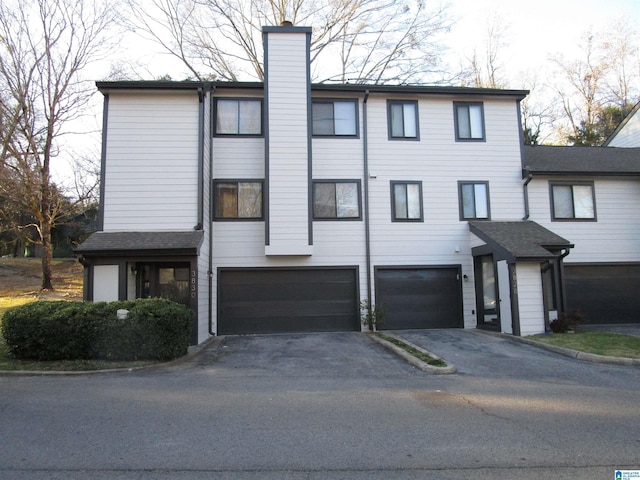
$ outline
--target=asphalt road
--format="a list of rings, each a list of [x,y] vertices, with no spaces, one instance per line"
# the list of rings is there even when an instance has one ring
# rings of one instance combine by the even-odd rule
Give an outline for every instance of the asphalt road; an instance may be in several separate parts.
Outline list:
[[[474,331],[403,332],[408,338],[456,364],[458,374],[433,376],[415,369],[360,333],[227,337],[187,363],[154,371],[59,377],[0,377],[0,479],[160,479],[276,479],[280,480],[321,479],[612,479],[616,469],[640,470],[640,368],[586,363]]]

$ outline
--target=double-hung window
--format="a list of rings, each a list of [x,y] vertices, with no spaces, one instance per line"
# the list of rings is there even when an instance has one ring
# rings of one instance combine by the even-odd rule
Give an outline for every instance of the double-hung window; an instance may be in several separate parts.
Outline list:
[[[392,216],[392,221],[423,221],[422,198],[422,182],[416,181],[391,181],[391,194]]]
[[[257,136],[262,135],[262,99],[232,99],[220,98],[216,100],[216,114],[215,131],[216,135],[242,135]]]
[[[327,220],[337,219],[350,220],[359,220],[361,216],[360,180],[317,180],[313,182],[313,215],[314,219]]]
[[[557,221],[566,221],[570,220],[583,221],[592,221],[596,220],[596,216],[594,186],[593,182],[576,182],[572,183],[560,182],[550,182],[552,214],[552,220]]]
[[[214,196],[213,200],[214,206],[214,220],[261,220],[263,217],[263,180],[214,180],[213,185]]]
[[[479,102],[454,102],[455,132],[457,141],[484,141],[485,137],[484,114],[483,103]]]
[[[312,102],[312,131],[314,136],[356,137],[358,129],[357,120],[357,100],[353,100],[347,99],[343,100],[315,99]]]
[[[460,220],[476,220],[474,219],[486,220],[490,219],[489,192],[489,187],[488,182],[484,181],[458,181],[459,197]]]
[[[389,139],[400,139],[419,140],[418,109],[418,101],[413,101],[387,100]]]

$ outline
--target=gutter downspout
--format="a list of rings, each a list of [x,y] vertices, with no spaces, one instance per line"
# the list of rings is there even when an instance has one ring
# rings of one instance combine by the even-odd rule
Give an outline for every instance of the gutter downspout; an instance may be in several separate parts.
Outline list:
[[[558,259],[558,272],[560,288],[560,294],[561,298],[560,300],[561,312],[558,312],[561,314],[567,311],[566,298],[566,286],[564,270],[564,258],[568,256],[570,252],[570,248],[566,248],[563,252]]]
[[[204,225],[204,219],[203,221],[204,211],[203,199],[204,195],[204,144],[204,112],[205,108],[204,104],[205,96],[203,87],[199,87],[198,90],[199,104],[199,121],[198,134],[199,138],[198,145],[198,187],[197,196],[198,200],[197,223],[193,230],[202,230]]]
[[[211,189],[213,170],[213,132],[215,127],[213,124],[213,112],[210,110],[210,126],[208,134],[210,139],[209,158],[209,176],[210,192],[208,204],[209,217],[208,221],[209,240],[208,251],[208,328],[210,336],[217,336],[213,330],[213,294],[212,290],[213,284],[213,224],[211,216],[212,212],[212,194]],[[216,87],[215,85],[210,85],[210,105],[213,106],[213,97]]]
[[[371,319],[373,306],[371,301],[372,293],[371,261],[370,232],[369,192],[369,185],[368,148],[368,130],[367,103],[370,91],[366,89],[363,103],[363,158],[364,180],[364,196],[365,214],[364,218],[365,232],[366,279],[367,284],[368,314]]]
[[[531,181],[533,177],[527,167],[525,167],[524,171],[526,174],[526,181],[524,182],[523,189],[524,205],[525,215],[523,218],[525,221],[529,219],[530,213],[529,209],[528,190],[528,185]]]

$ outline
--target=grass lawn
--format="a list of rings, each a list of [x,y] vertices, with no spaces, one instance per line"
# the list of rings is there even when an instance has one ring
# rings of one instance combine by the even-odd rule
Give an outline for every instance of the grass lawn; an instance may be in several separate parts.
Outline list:
[[[526,338],[539,342],[558,346],[584,352],[607,356],[633,358],[640,358],[640,337],[613,333],[599,332],[579,331],[575,333],[530,336]]]

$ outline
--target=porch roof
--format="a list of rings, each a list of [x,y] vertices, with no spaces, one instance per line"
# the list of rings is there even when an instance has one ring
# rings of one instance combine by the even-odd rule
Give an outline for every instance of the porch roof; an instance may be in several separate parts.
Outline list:
[[[88,239],[75,249],[75,253],[86,256],[121,256],[144,255],[197,255],[204,237],[204,231],[167,231],[159,232],[97,232],[91,235]]]
[[[546,260],[558,257],[561,250],[572,248],[573,244],[544,227],[533,221],[469,221],[469,227],[471,232],[487,243],[490,248],[498,253],[500,257],[510,261],[523,260]]]

